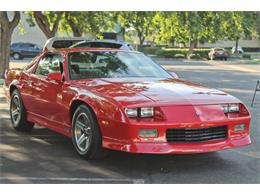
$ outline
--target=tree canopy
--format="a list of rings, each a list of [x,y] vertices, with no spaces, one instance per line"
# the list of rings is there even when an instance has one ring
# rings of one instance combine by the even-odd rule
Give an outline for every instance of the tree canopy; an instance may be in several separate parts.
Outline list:
[[[92,12],[94,11],[79,12],[71,11],[67,12],[51,11],[25,11],[29,16],[27,22],[32,26],[37,25],[48,39],[54,36],[59,32],[79,37],[88,34],[94,35],[96,37],[101,37],[102,33],[108,31],[112,31],[116,33],[121,33],[131,40],[137,36],[140,45],[143,45],[145,40],[149,40],[159,44],[168,44],[181,43],[185,46],[189,46],[189,51],[188,56],[192,54],[193,49],[197,46],[197,43],[202,43],[209,42],[213,43],[219,40],[227,39],[235,41],[237,46],[240,38],[259,37],[260,33],[260,12],[233,12],[195,11],[171,12],[139,11],[117,12],[113,11],[109,12]],[[14,18],[10,20],[7,12],[0,12],[1,46],[1,59],[2,77],[5,68],[3,64],[8,64],[10,52],[10,48],[11,36],[15,27],[18,25],[20,18],[20,12],[14,12]]]

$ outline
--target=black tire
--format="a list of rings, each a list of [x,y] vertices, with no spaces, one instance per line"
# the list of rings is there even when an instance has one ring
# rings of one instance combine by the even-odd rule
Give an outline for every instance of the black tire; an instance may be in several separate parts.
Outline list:
[[[87,159],[96,159],[105,157],[107,154],[107,150],[102,147],[102,138],[101,131],[100,129],[95,115],[89,107],[83,104],[78,107],[74,113],[72,121],[72,140],[74,147],[79,155]],[[79,121],[81,117],[85,118],[85,121],[88,121],[88,126],[86,122],[85,124],[84,122],[84,130],[81,130],[81,134],[78,136],[77,135],[80,131],[76,125],[77,121]],[[81,143],[87,147],[83,149],[79,143],[79,139],[81,139],[76,137],[81,137],[86,131],[88,131],[87,136],[89,136],[90,137],[86,139]],[[89,143],[88,144],[83,142],[85,141]]]
[[[21,54],[17,53],[15,53],[14,52],[13,57],[15,60],[19,60],[23,58],[22,57]]]
[[[28,131],[32,129],[34,125],[35,124],[28,121],[27,120],[26,111],[20,94],[18,90],[16,89],[12,92],[11,96],[10,107],[10,117],[13,127],[18,131]],[[18,118],[15,118],[14,111],[15,108],[14,107],[18,108],[18,104],[19,104],[19,112],[17,112],[19,116],[16,117]],[[15,100],[16,102],[17,104],[15,104]]]

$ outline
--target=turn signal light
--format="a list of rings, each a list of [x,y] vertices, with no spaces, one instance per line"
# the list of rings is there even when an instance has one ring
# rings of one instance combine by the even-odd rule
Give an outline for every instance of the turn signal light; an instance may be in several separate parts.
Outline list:
[[[244,131],[246,127],[246,124],[239,124],[234,126],[234,131],[237,132]]]

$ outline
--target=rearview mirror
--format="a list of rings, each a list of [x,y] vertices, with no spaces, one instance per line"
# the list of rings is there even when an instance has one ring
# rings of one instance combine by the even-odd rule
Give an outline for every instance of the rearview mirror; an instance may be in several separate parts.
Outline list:
[[[62,74],[59,72],[51,72],[53,73],[49,73],[47,76],[47,79],[51,80],[60,81],[62,80]]]
[[[169,72],[170,75],[177,79],[179,79],[179,76],[174,72]]]

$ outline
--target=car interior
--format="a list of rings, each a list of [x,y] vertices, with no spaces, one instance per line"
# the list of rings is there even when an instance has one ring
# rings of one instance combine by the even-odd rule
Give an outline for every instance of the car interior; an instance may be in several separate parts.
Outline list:
[[[62,58],[60,55],[54,54],[48,54],[42,58],[39,63],[35,72],[35,74],[39,75],[46,76],[50,73],[55,72],[60,72],[62,75],[63,71],[63,67]]]

